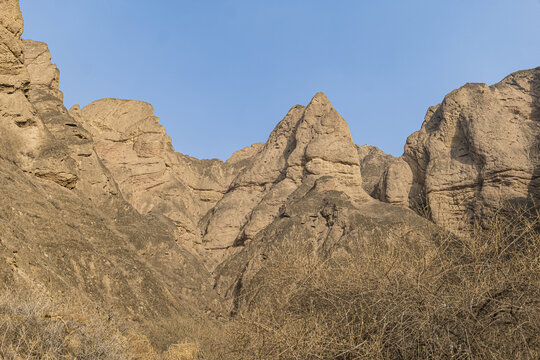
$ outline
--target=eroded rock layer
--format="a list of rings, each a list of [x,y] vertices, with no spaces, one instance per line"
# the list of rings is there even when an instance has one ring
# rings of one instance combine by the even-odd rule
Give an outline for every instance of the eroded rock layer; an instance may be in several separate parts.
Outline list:
[[[96,151],[106,167],[112,174],[121,192],[128,202],[142,214],[154,213],[164,215],[171,219],[179,229],[180,238],[189,242],[200,242],[201,234],[197,225],[200,219],[222,198],[233,178],[240,170],[250,164],[250,160],[261,148],[263,144],[255,144],[236,153],[226,163],[219,160],[200,160],[174,152],[171,141],[164,128],[160,125],[151,105],[143,102],[113,99],[101,99],[81,109],[77,105],[70,109],[70,114],[87,128],[93,137]]]
[[[275,259],[292,247],[300,247],[316,257],[354,259],[364,240],[375,238],[383,244],[400,241],[426,257],[434,248],[431,223],[407,208],[427,213],[435,223],[460,231],[475,218],[484,218],[506,201],[535,203],[540,200],[540,68],[514,73],[496,85],[469,84],[449,94],[440,105],[430,108],[421,129],[408,138],[403,157],[395,158],[372,146],[355,146],[347,124],[323,93],[316,94],[307,106],[294,105],[270,135],[266,143],[243,148],[226,161],[197,159],[174,152],[171,141],[149,103],[105,98],[83,107],[65,108],[59,85],[59,72],[45,43],[21,39],[23,24],[17,0],[0,0],[0,260],[0,277],[7,286],[46,288],[52,296],[87,298],[113,316],[128,322],[164,345],[174,342],[174,326],[181,320],[202,310],[222,315],[222,303],[228,311],[238,310],[241,292],[256,288],[256,278],[267,260]]]
[[[61,301],[81,300],[85,304],[94,304],[103,314],[122,321],[135,329],[142,329],[156,344],[161,345],[176,341],[173,329],[176,325],[168,320],[193,316],[204,307],[211,308],[217,305],[213,294],[211,277],[200,258],[175,240],[176,227],[164,216],[143,216],[123,199],[114,180],[97,155],[91,134],[64,107],[58,85],[59,71],[52,63],[47,44],[21,39],[22,21],[18,1],[0,1],[0,266],[0,276],[3,286],[13,289],[44,289],[51,296]]]
[[[538,204],[539,199],[540,113],[540,68],[514,73],[495,85],[477,84],[468,84],[448,94],[440,105],[430,108],[420,131],[409,136],[402,159],[408,167],[404,163],[393,165],[381,179],[383,183],[382,191],[401,201],[408,199],[409,206],[427,211],[436,223],[457,230],[463,229],[473,220],[487,218],[497,209],[508,204]],[[390,202],[395,201],[380,198]]]
[[[254,157],[252,166],[246,168],[235,178],[226,194],[207,215],[200,224],[204,234],[203,241],[208,249],[221,250],[243,245],[272,222],[291,194],[303,184],[313,184],[318,178],[326,177],[326,189],[342,191],[354,201],[360,203],[371,200],[362,187],[358,156],[346,122],[336,111],[323,93],[317,93],[307,107],[296,105],[276,127],[260,152]]]

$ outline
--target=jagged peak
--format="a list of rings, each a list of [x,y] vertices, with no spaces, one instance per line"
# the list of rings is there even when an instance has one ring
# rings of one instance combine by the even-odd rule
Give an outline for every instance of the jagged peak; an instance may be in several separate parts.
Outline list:
[[[317,117],[323,116],[323,115],[332,111],[337,112],[333,107],[332,103],[331,103],[326,95],[322,92],[317,92],[306,108],[306,115],[314,114]]]
[[[317,92],[313,97],[311,101],[312,102],[322,101],[329,102],[329,100],[327,96],[324,92],[320,91],[322,92]]]
[[[25,60],[25,64],[29,75],[31,84],[35,87],[41,87],[43,88],[52,95],[63,101],[63,94],[60,90],[59,86],[60,76],[60,72],[56,65],[51,62],[51,54],[47,43],[33,40],[25,40],[22,41]]]

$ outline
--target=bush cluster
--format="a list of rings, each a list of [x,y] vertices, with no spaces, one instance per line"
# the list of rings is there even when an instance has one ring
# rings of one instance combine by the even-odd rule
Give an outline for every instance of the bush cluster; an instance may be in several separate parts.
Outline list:
[[[501,211],[492,218],[489,224],[473,227],[470,233],[459,237],[440,231],[433,238],[433,246],[418,252],[398,239],[373,239],[355,244],[351,256],[320,257],[300,244],[287,244],[280,249],[289,249],[269,261],[242,294],[241,308],[231,325],[218,358],[243,359],[524,359],[540,359],[540,251],[539,216],[526,211],[513,211],[511,215]]]

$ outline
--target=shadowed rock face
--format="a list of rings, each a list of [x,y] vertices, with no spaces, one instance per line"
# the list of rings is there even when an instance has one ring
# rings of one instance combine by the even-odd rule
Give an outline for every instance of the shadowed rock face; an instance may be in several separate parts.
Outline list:
[[[392,163],[398,160],[394,157],[385,153],[375,146],[367,145],[360,146],[356,145],[359,159],[363,186],[364,190],[371,196],[378,199],[380,191],[379,187],[379,183],[384,174],[385,171]]]
[[[439,224],[459,229],[474,218],[488,217],[492,211],[506,202],[538,202],[538,167],[540,151],[540,118],[538,110],[540,106],[540,68],[513,73],[499,83],[492,86],[481,84],[468,84],[446,96],[443,103],[429,110],[422,128],[408,138],[403,158],[412,168],[414,188],[410,190],[411,201],[418,199],[428,205],[434,221]]]
[[[408,164],[401,158],[396,158],[383,152],[383,151],[374,146],[368,145],[357,146],[358,154],[360,161],[360,166],[364,189],[374,198],[384,202],[407,207],[409,206],[409,193],[412,186],[412,173]]]
[[[329,190],[326,184],[328,177],[321,177],[310,186],[305,182],[293,193],[270,224],[257,234],[251,242],[239,248],[237,252],[225,259],[214,271],[215,281],[215,288],[223,299],[225,308],[233,312],[240,310],[244,306],[243,295],[255,292],[260,285],[259,272],[263,271],[265,265],[292,251],[307,251],[311,258],[325,260],[332,258],[343,258],[344,262],[354,261],[358,248],[365,241],[378,241],[382,244],[399,242],[422,254],[429,254],[434,248],[431,235],[435,228],[433,224],[408,209],[376,201],[355,202],[342,191]]]
[[[539,203],[540,111],[540,68],[513,73],[496,85],[468,84],[446,96],[442,104],[430,108],[420,131],[408,137],[403,157],[393,160],[382,154],[371,155],[359,152],[364,169],[377,169],[369,179],[370,184],[375,184],[372,195],[383,201],[429,212],[434,222],[459,231],[476,219],[486,218],[496,209],[507,203]]]

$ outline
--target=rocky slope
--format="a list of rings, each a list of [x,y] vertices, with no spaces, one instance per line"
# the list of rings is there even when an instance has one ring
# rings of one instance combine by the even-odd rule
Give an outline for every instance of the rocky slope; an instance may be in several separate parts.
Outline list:
[[[58,70],[50,62],[50,55],[44,43],[21,40],[22,22],[18,1],[0,1],[0,81],[0,258],[0,275],[4,286],[14,289],[45,288],[51,296],[61,300],[82,299],[100,308],[102,312],[142,329],[158,344],[175,341],[171,328],[177,326],[170,319],[190,317],[198,311],[215,305],[210,274],[202,264],[202,260],[175,241],[176,228],[169,219],[158,216],[143,216],[124,200],[114,179],[98,157],[91,134],[67,112],[62,103],[62,95],[58,88]]]
[[[162,346],[174,342],[174,324],[207,311],[215,315],[238,311],[243,294],[257,288],[257,274],[268,260],[275,259],[292,247],[299,247],[318,258],[354,257],[364,238],[376,238],[383,244],[400,242],[428,258],[436,246],[431,232],[437,226],[414,212],[429,213],[433,222],[459,232],[474,218],[486,217],[505,201],[537,201],[540,195],[538,173],[540,104],[540,68],[515,73],[496,85],[470,84],[449,94],[440,105],[430,108],[420,131],[408,137],[403,156],[396,159],[371,146],[355,146],[347,124],[323,93],[316,94],[307,106],[294,105],[263,144],[255,144],[239,151],[226,161],[197,159],[175,152],[169,138],[149,104],[137,101],[102,98],[84,107],[65,108],[59,85],[59,73],[45,43],[21,39],[23,24],[17,0],[0,0],[0,245],[0,277],[10,287],[42,287],[58,298],[82,297],[141,330]]]

